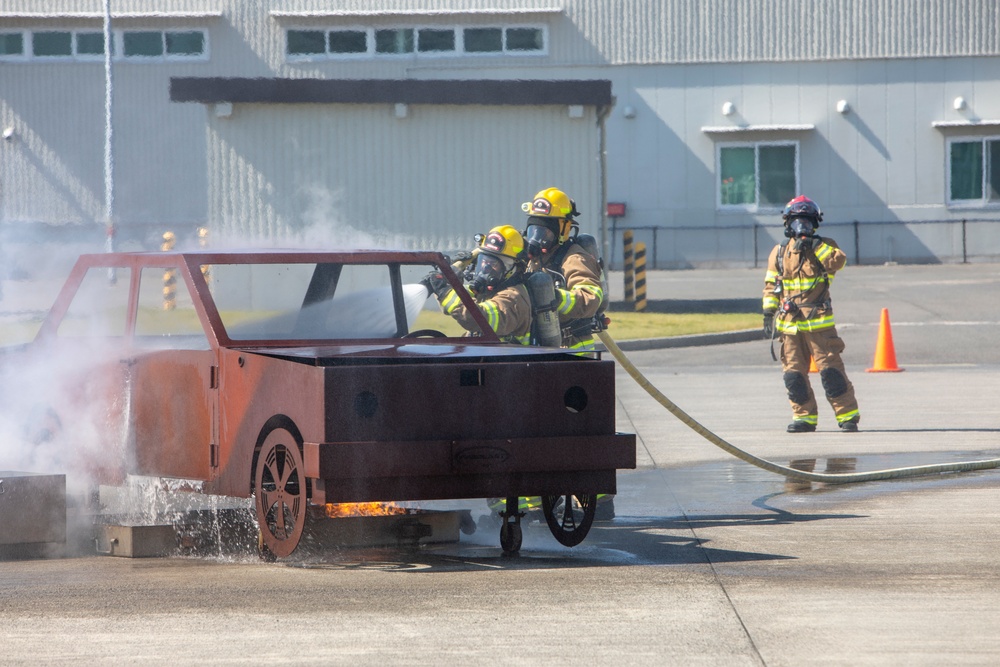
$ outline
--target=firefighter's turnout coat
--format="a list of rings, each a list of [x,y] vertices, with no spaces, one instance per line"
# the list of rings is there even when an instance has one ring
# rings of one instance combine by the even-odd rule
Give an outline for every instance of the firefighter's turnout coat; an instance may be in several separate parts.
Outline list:
[[[527,289],[522,282],[502,288],[494,295],[487,298],[477,299],[477,306],[486,318],[491,327],[504,342],[525,344],[529,344],[532,308]],[[478,325],[452,288],[439,299],[443,312],[450,315],[472,335],[480,333]]]
[[[543,268],[552,275],[555,283],[558,315],[562,333],[562,346],[576,350],[594,350],[594,341],[591,331],[591,320],[598,313],[605,298],[601,277],[601,269],[597,258],[585,250],[577,243],[570,241],[561,246]]]
[[[848,378],[840,355],[845,344],[836,332],[830,289],[836,272],[846,265],[846,255],[832,239],[822,237],[814,247],[807,241],[805,250],[796,250],[795,240],[777,245],[770,253],[763,294],[763,309],[765,313],[775,313],[774,328],[781,336],[781,357],[785,383],[794,418],[815,425],[818,420],[818,405],[808,378],[811,360],[815,362],[825,394],[835,413],[838,423],[860,419],[853,386]]]

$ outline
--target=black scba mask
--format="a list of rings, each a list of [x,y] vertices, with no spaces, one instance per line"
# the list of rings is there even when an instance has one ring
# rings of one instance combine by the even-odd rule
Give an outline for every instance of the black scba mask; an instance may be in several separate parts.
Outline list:
[[[528,223],[525,235],[525,241],[529,258],[536,258],[553,251],[559,244],[559,223],[558,219],[532,216],[528,218]]]
[[[507,258],[481,252],[478,256],[470,286],[475,294],[479,295],[495,291],[503,281],[510,269]]]
[[[814,234],[816,226],[810,218],[800,217],[792,219],[786,227],[785,231],[785,235],[790,238],[808,237]]]

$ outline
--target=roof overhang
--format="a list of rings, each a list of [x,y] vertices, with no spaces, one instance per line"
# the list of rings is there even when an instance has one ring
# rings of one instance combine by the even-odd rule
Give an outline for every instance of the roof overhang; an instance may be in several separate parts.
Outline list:
[[[803,132],[815,130],[815,125],[811,124],[758,124],[756,125],[707,126],[701,127],[701,132],[708,134],[734,135],[757,132]]]
[[[939,130],[954,129],[969,129],[982,128],[995,129],[1000,128],[1000,119],[995,120],[963,121],[933,121],[931,126]]]
[[[523,106],[560,105],[607,106],[613,102],[610,80],[502,80],[322,79],[193,77],[172,77],[170,81],[170,101],[175,102],[192,102],[208,104],[237,103],[279,103],[374,104],[387,103],[449,105],[518,105]]]

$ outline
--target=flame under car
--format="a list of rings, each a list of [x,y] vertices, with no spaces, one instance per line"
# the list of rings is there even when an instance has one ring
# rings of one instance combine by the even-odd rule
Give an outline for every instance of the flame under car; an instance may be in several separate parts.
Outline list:
[[[327,504],[495,497],[509,499],[499,533],[504,551],[517,552],[521,543],[517,497],[541,496],[548,527],[562,544],[578,544],[589,531],[596,495],[616,493],[616,470],[635,467],[635,436],[615,431],[614,364],[596,354],[580,355],[561,349],[501,344],[441,253],[401,251],[201,251],[84,255],[78,261],[34,340],[22,353],[45,356],[65,354],[88,361],[70,391],[43,408],[54,413],[74,401],[105,402],[102,441],[116,445],[85,461],[100,482],[114,485],[130,474],[199,481],[203,493],[254,498],[263,554],[283,558],[297,549],[306,521],[324,515]],[[482,329],[475,337],[453,337],[422,326],[428,294],[418,280],[432,269],[447,277]]]

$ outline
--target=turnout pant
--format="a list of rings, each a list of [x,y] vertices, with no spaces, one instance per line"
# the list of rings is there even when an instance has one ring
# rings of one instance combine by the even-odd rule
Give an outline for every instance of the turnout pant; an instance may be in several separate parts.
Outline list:
[[[834,327],[814,332],[800,331],[796,334],[782,334],[781,357],[785,385],[792,408],[794,419],[816,424],[818,420],[818,404],[809,379],[810,359],[814,360],[820,376],[820,381],[827,399],[832,407],[839,423],[860,418],[853,385],[848,378],[840,355],[846,346]]]

